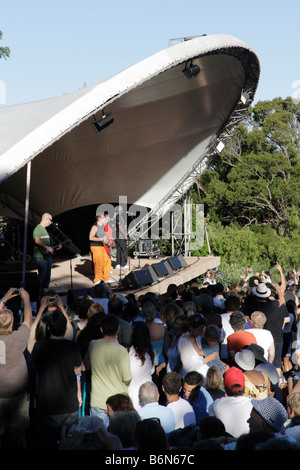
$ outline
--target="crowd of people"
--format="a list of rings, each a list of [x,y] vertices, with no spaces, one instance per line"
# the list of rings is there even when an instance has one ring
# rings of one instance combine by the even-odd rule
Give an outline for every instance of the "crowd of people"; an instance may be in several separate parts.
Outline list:
[[[213,271],[206,272],[202,284],[196,281],[181,285],[170,284],[164,296],[149,291],[141,295],[112,293],[109,285],[103,281],[93,287],[89,295],[74,299],[70,305],[65,305],[57,293],[49,291],[40,300],[37,311],[33,313],[28,291],[12,288],[2,294],[0,305],[0,450],[124,450],[158,452],[176,449],[189,452],[204,450],[300,450],[300,379],[299,277],[297,272],[286,273],[277,265],[281,282],[273,283],[269,273],[253,273],[250,268],[239,284],[225,285],[215,279]]]

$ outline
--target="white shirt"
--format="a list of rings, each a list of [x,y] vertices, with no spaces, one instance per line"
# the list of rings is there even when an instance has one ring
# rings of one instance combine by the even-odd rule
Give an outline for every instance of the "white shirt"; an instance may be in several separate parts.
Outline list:
[[[184,398],[179,397],[179,400],[175,401],[171,403],[168,403],[167,408],[172,409],[175,419],[175,429],[183,428],[189,425],[196,424],[196,420],[195,413],[191,405],[188,401],[183,399]]]
[[[269,349],[274,342],[274,339],[272,333],[268,330],[257,328],[251,328],[247,330],[247,331],[252,333],[255,337],[257,341],[257,344],[263,348],[264,350],[264,356],[266,360],[268,360],[269,352],[268,354]]]
[[[242,434],[249,433],[249,424],[246,422],[249,418],[253,407],[251,402],[251,398],[243,396],[239,397],[235,397],[225,396],[214,401],[214,403],[210,406],[209,411],[209,416],[214,416],[220,419],[223,423],[225,427],[226,432],[233,436],[234,438],[238,438]]]
[[[155,369],[154,365],[152,364],[151,359],[147,352],[145,356],[146,358],[143,366],[140,358],[136,357],[134,349],[132,345],[129,351],[130,364],[130,368],[132,376],[132,379],[128,388],[128,393],[133,403],[134,408],[138,411],[141,407],[139,403],[138,392],[139,392],[139,388],[142,384],[152,380],[152,374],[154,373]]]
[[[207,364],[203,364],[203,357],[198,354],[190,340],[186,338],[182,335],[179,339],[178,344],[178,351],[182,364],[182,368],[185,374],[191,371],[196,371],[205,377],[207,372],[208,368]],[[195,338],[198,346],[201,350],[201,335]]]

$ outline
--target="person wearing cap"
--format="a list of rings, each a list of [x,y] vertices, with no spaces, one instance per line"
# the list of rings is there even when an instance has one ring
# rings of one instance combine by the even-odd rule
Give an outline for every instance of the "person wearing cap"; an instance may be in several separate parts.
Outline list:
[[[245,378],[245,388],[244,395],[253,398],[262,399],[267,398],[270,394],[270,380],[266,373],[255,369],[255,357],[254,353],[250,350],[246,348],[235,354],[235,362],[239,368],[243,371]]]
[[[224,373],[224,385],[226,396],[220,398],[214,401],[214,402],[209,408],[209,415],[219,418],[223,423],[228,434],[237,439],[241,435],[249,432],[249,426],[248,421],[252,408],[251,398],[244,396],[245,382],[245,378],[243,372],[235,366],[228,368]]]
[[[272,436],[276,433],[278,433],[284,429],[284,425],[288,418],[288,414],[285,408],[279,401],[272,397],[269,397],[262,400],[253,399],[251,400],[252,408],[250,416],[248,420],[249,428],[250,433],[254,432],[263,431],[270,434]]]
[[[266,283],[260,283],[259,285],[252,288],[252,292],[245,304],[243,311],[244,314],[250,316],[255,311],[259,311],[263,312],[267,319],[264,328],[270,331],[274,339],[275,355],[273,363],[277,369],[279,376],[282,376],[282,358],[283,336],[283,329],[284,323],[290,321],[289,313],[285,305],[280,303],[275,297],[276,290],[274,286],[275,292],[272,293],[271,289]]]

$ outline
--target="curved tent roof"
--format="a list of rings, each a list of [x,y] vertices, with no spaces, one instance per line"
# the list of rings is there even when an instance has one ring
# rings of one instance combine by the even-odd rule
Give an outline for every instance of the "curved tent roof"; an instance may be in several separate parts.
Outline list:
[[[87,205],[109,203],[118,204],[120,196],[126,196],[128,204],[136,204],[155,210],[167,210],[169,202],[180,195],[182,189],[186,190],[203,170],[219,139],[224,141],[241,119],[253,99],[258,83],[260,70],[258,58],[253,51],[237,38],[226,35],[213,35],[193,38],[163,50],[110,78],[72,93],[45,100],[0,108],[0,200],[3,216],[8,208],[17,217],[24,217],[26,193],[26,165],[31,160],[30,205],[30,222],[34,223],[43,212],[51,212],[54,216],[69,210]],[[92,124],[95,119],[99,119],[103,112],[111,114],[115,120],[111,125],[97,134]],[[186,64],[190,65],[191,60],[200,67],[200,74],[190,79],[182,72]],[[242,104],[240,98],[243,91],[249,95],[248,105]]]

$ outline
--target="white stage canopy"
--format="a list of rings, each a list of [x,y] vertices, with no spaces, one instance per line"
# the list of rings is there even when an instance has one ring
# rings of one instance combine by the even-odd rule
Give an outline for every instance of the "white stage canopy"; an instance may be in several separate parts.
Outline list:
[[[40,101],[0,108],[0,203],[2,208],[0,215],[11,215],[24,219],[26,194],[27,165],[30,161],[29,223],[36,223],[43,212],[49,212],[54,216],[72,209],[88,205],[109,203],[118,205],[120,196],[126,196],[128,204],[135,204],[163,212],[188,188],[204,169],[219,140],[224,142],[243,117],[253,99],[258,84],[260,68],[257,56],[249,47],[237,38],[227,35],[212,35],[185,39],[178,44],[167,48],[106,80],[65,95]],[[91,124],[104,113],[113,115],[114,122],[108,127],[97,133]],[[200,67],[200,73],[189,80],[182,71],[192,62]],[[240,98],[243,93],[248,97],[247,104],[242,103]]]

